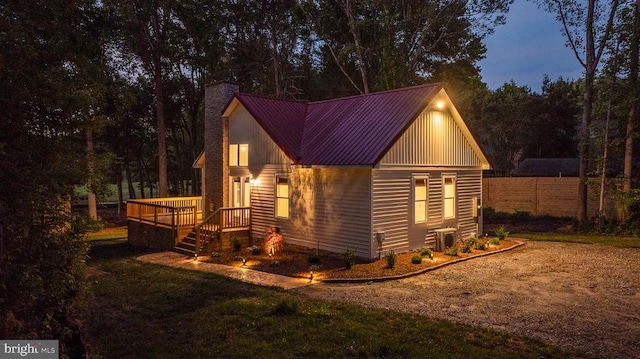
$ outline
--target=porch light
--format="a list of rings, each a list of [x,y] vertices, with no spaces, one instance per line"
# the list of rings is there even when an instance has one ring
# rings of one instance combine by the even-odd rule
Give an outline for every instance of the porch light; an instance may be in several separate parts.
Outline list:
[[[250,181],[251,186],[255,187],[259,185],[260,182],[259,179],[257,179],[251,178]]]
[[[444,107],[444,102],[442,101],[437,101],[436,106],[439,109],[443,109]]]

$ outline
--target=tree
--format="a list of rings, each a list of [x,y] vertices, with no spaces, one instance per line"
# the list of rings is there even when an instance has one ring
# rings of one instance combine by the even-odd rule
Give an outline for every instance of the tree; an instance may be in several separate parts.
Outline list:
[[[521,155],[523,144],[522,138],[523,128],[527,128],[531,120],[527,110],[531,94],[531,90],[526,86],[518,86],[512,81],[495,90],[488,98],[483,110],[481,121],[477,126],[480,142],[484,144],[484,148],[496,174],[500,176],[507,176]]]
[[[526,125],[526,131],[522,131],[520,135],[523,141],[522,158],[562,158],[577,157],[576,129],[578,125],[578,119],[580,112],[580,88],[578,83],[567,81],[561,78],[554,82],[544,76],[541,94],[532,93],[528,102],[522,104],[528,107],[524,110],[529,116],[529,121]]]
[[[573,51],[577,59],[584,69],[583,107],[581,124],[580,145],[580,168],[579,201],[577,217],[582,223],[587,223],[587,179],[589,164],[589,143],[591,138],[589,129],[594,99],[594,81],[600,60],[610,37],[614,21],[619,4],[619,0],[612,0],[609,5],[604,5],[596,0],[588,0],[586,8],[579,2],[575,0],[543,0],[539,2],[546,7],[547,11],[556,14],[557,18],[562,24],[563,28],[562,33],[567,39],[567,44]]]
[[[457,1],[437,1],[429,0],[402,2],[382,0],[374,1],[341,0],[337,1],[301,1],[300,5],[312,26],[318,42],[321,62],[321,76],[328,79],[343,78],[351,89],[360,93],[397,88],[430,80],[437,80],[445,73],[444,68],[449,65],[470,66],[477,72],[474,64],[481,58],[485,50],[480,40],[505,20],[501,13],[507,12],[512,0],[475,2]],[[344,81],[341,85],[334,80],[330,87],[343,86],[332,93],[345,93]]]
[[[122,19],[124,44],[128,48],[120,50],[136,54],[148,76],[153,80],[156,105],[156,116],[158,180],[158,195],[165,198],[168,194],[168,167],[166,135],[165,101],[166,101],[165,86],[166,59],[168,55],[170,31],[176,27],[174,9],[175,1],[169,0],[152,1],[136,0],[130,0],[123,3],[105,1],[108,7],[116,9]]]
[[[88,49],[82,46],[87,30],[96,24],[91,14],[96,8],[92,1],[40,1],[36,3],[8,0],[0,8],[0,43],[4,46],[0,56],[0,79],[4,91],[0,103],[4,110],[0,114],[0,199],[0,323],[0,337],[7,339],[54,338],[60,340],[61,357],[80,357],[86,353],[76,319],[83,290],[83,272],[86,249],[82,239],[83,219],[71,212],[69,207],[74,185],[86,181],[86,164],[78,154],[83,152],[83,119],[77,115],[83,110],[84,96],[68,89],[69,81],[81,68]]]
[[[640,116],[640,82],[638,65],[640,54],[640,0],[636,0],[632,7],[632,28],[629,45],[629,72],[628,76],[629,82],[631,103],[628,111],[625,135],[624,170],[623,191],[627,193],[631,191],[632,183],[634,145],[634,139],[636,136],[636,125]]]

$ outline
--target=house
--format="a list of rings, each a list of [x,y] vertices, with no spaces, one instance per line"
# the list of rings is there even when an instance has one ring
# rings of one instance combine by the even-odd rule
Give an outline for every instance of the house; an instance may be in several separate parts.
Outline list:
[[[374,259],[392,249],[397,253],[428,247],[441,250],[456,238],[467,238],[482,232],[481,203],[483,169],[489,169],[489,163],[441,84],[437,83],[363,95],[316,102],[279,99],[237,92],[237,84],[222,82],[207,86],[205,105],[205,150],[195,164],[203,169],[204,218],[209,218],[220,210],[238,208],[241,212],[221,216],[228,222],[249,217],[248,241],[262,240],[266,228],[277,226],[288,244],[340,253],[350,249],[360,258]]]

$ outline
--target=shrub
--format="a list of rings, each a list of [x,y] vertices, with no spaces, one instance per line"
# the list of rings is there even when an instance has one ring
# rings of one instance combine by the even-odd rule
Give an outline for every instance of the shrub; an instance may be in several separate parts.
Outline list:
[[[411,263],[416,264],[421,264],[422,262],[422,256],[416,255],[411,258]]]
[[[389,268],[395,268],[396,258],[397,257],[394,251],[395,250],[390,249],[385,257],[386,262]]]
[[[221,256],[221,255],[219,252],[215,252],[215,251],[211,253],[211,257],[213,258],[217,258]]]
[[[279,267],[281,263],[278,261],[271,261],[269,264],[269,266],[275,267]]]
[[[473,242],[469,240],[466,240],[462,245],[462,249],[460,250],[464,253],[471,253],[472,251]]]
[[[495,237],[494,237],[490,239],[489,242],[492,245],[499,245],[500,243],[500,239]]]
[[[453,256],[458,256],[458,250],[457,246],[453,246],[445,248],[444,254],[446,255]]]
[[[321,257],[319,255],[315,255],[309,255],[308,259],[308,263],[311,263],[316,264],[321,263]]]
[[[509,235],[509,232],[505,229],[504,225],[501,225],[496,231],[495,233],[499,240],[502,240]]]
[[[234,234],[231,238],[231,242],[233,249],[233,251],[239,251],[242,245],[242,243]]]
[[[423,248],[421,251],[421,256],[424,257],[431,259],[433,258],[433,254],[430,248]]]
[[[342,253],[340,257],[345,265],[346,270],[347,269],[351,269],[352,265],[355,264],[355,253],[347,249],[346,251]]]
[[[251,249],[251,254],[254,255],[260,255],[262,253],[262,249],[258,246],[253,246]]]
[[[240,256],[236,256],[235,258],[234,256],[234,261],[243,261],[244,259],[244,257]]]
[[[486,242],[482,241],[478,241],[475,246],[476,249],[479,250],[486,250]]]
[[[467,240],[468,244],[469,242],[471,246],[473,246],[478,243],[478,238],[474,236],[473,236],[468,239]]]
[[[471,253],[472,249],[478,244],[478,239],[474,236],[473,236],[469,238],[462,244],[462,252],[465,253]]]

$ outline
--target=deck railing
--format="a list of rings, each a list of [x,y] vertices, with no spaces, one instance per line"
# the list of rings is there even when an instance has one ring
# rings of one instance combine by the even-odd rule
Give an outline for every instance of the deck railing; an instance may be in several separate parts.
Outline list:
[[[205,244],[219,237],[220,233],[227,229],[242,228],[250,228],[250,207],[238,207],[236,208],[220,208],[206,218],[195,227],[196,236],[195,255],[197,257],[203,244]]]
[[[202,217],[202,197],[174,197],[172,198],[158,198],[129,200],[127,203],[127,219],[150,224],[157,226],[169,226],[177,231],[182,228],[193,228]]]

